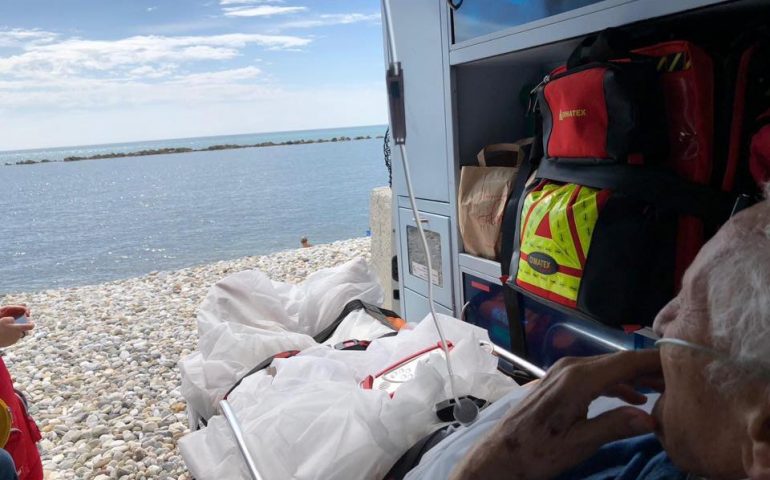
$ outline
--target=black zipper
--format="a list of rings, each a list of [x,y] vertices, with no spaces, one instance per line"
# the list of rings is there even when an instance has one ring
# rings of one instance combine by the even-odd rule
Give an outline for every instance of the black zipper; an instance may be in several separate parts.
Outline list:
[[[620,66],[616,63],[610,62],[591,62],[586,64],[576,67],[554,75],[546,75],[541,83],[543,85],[547,84],[548,82],[556,80],[560,78],[568,76],[572,74],[581,72],[587,70],[600,67],[604,67],[613,70],[619,70]]]

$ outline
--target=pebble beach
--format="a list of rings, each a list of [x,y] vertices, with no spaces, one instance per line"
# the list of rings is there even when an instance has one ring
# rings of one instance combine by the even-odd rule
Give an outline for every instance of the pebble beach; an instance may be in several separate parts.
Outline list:
[[[196,310],[211,285],[229,274],[248,269],[261,269],[274,280],[298,283],[315,270],[341,264],[357,256],[370,257],[370,242],[366,237],[260,256],[248,257],[166,272],[153,272],[144,276],[97,285],[37,292],[0,295],[0,304],[27,303],[37,327],[31,334],[4,352],[4,359],[19,389],[25,392],[30,403],[30,412],[42,431],[41,454],[47,479],[190,479],[176,445],[178,439],[188,432],[186,406],[180,392],[180,376],[176,363],[197,348]]]

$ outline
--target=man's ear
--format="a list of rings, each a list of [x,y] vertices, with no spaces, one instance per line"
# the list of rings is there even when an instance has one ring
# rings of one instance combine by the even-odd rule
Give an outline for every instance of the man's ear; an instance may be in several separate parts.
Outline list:
[[[770,390],[766,390],[759,405],[748,412],[747,425],[750,443],[744,450],[743,455],[744,468],[750,479],[755,480],[770,480]]]

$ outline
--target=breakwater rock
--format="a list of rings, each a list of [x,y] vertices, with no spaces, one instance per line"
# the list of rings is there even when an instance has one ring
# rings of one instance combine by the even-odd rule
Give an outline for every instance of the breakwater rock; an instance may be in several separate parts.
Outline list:
[[[265,147],[299,145],[322,143],[329,143],[364,140],[372,139],[372,136],[362,136],[350,137],[344,136],[328,139],[306,140],[290,140],[282,142],[273,142],[271,141],[254,144],[228,144],[214,145],[197,149],[184,147],[153,149],[130,152],[115,152],[100,154],[89,156],[69,156],[64,158],[61,162],[73,162],[77,161],[133,157],[170,154],[196,152],[251,148],[261,148]],[[6,162],[5,166],[20,165],[31,165],[43,163],[51,163],[52,160],[44,159],[39,161],[28,159],[15,162]],[[383,136],[377,136],[378,140]]]

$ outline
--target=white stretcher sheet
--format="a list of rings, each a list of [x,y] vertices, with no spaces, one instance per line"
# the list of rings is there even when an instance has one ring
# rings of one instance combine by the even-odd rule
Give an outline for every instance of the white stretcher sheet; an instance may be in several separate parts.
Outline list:
[[[247,378],[228,398],[238,419],[248,447],[264,478],[272,480],[289,479],[380,479],[410,446],[442,424],[435,416],[434,405],[450,397],[445,358],[436,351],[418,364],[414,379],[404,384],[391,399],[386,392],[361,388],[359,384],[367,375],[376,373],[411,355],[437,343],[438,336],[430,316],[421,323],[394,336],[375,340],[366,351],[340,351],[324,346],[315,346],[294,357],[274,361],[274,377],[266,370]],[[448,340],[454,345],[451,355],[459,395],[469,394],[492,401],[519,387],[509,378],[497,371],[497,359],[479,346],[480,341],[489,341],[485,330],[439,314]],[[183,457],[193,476],[199,480],[250,478],[229,427],[223,417],[217,416],[210,420],[208,427],[182,438],[179,443]]]
[[[182,378],[182,393],[191,409],[197,414],[207,419],[216,413],[216,404],[239,378],[264,359],[286,350],[304,350],[318,344],[311,338],[334,321],[347,303],[355,298],[379,306],[383,300],[383,292],[365,259],[357,258],[337,267],[319,270],[297,285],[272,281],[262,272],[255,270],[240,272],[229,276],[212,286],[198,311],[199,350],[179,362]],[[386,326],[363,321],[358,314],[349,316],[340,327],[342,333],[361,340],[375,338],[389,331]]]

